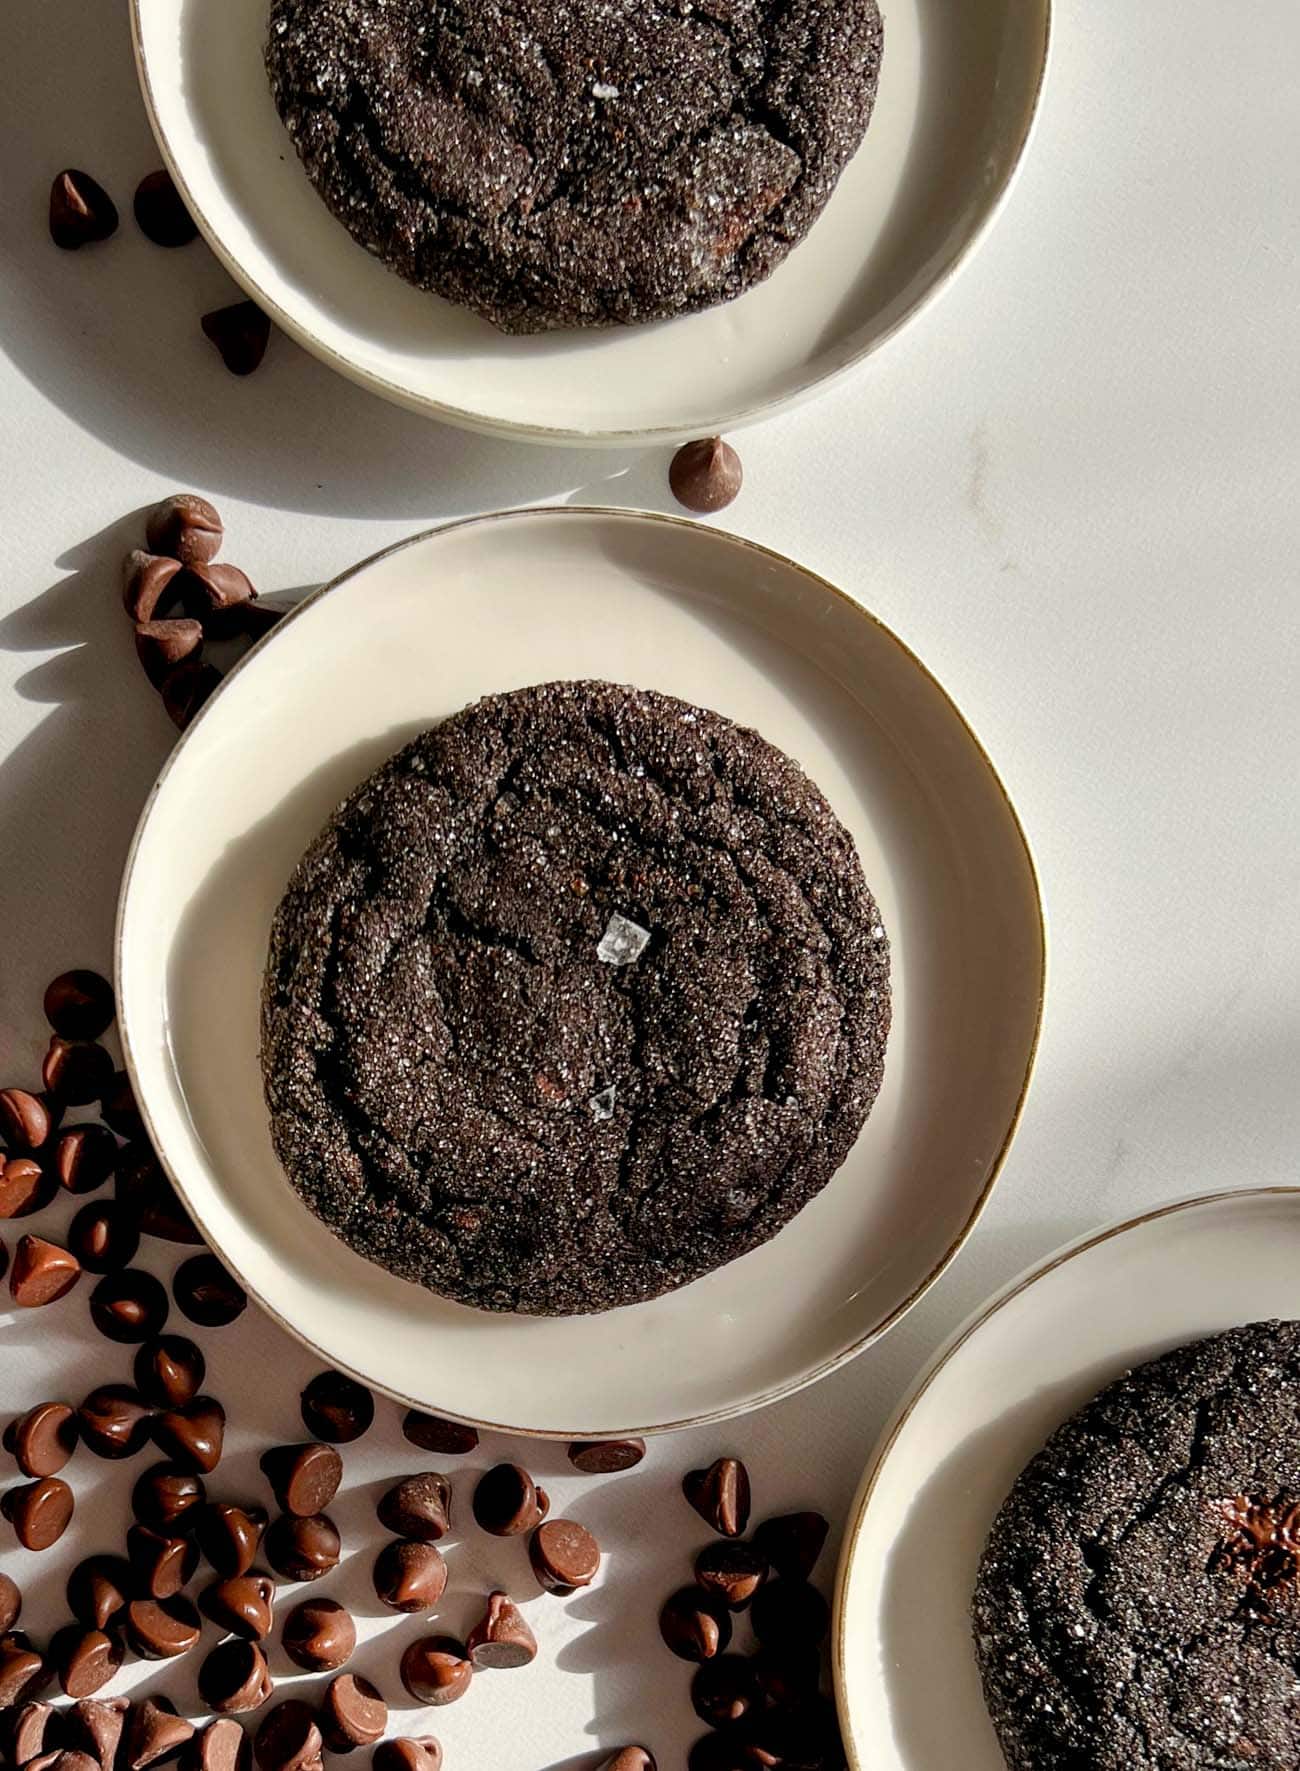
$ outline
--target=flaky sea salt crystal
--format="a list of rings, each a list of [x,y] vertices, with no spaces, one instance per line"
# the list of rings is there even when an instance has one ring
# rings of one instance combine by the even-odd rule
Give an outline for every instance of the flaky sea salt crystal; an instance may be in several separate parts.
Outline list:
[[[614,1117],[616,1090],[614,1085],[610,1085],[590,1098],[588,1105],[596,1122],[606,1121]]]
[[[597,955],[601,962],[618,967],[629,965],[637,960],[649,942],[649,931],[615,911],[610,917],[606,928],[598,944]]]

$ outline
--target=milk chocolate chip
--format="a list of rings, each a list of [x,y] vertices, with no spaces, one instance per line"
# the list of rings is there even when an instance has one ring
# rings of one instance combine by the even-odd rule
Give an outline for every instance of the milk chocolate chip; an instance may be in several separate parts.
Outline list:
[[[587,1529],[571,1519],[557,1519],[544,1522],[533,1531],[529,1544],[529,1558],[535,1576],[544,1589],[555,1594],[565,1595],[592,1582],[599,1568],[601,1556],[597,1541]]]
[[[752,1545],[722,1540],[706,1546],[695,1559],[695,1576],[700,1586],[718,1595],[730,1611],[740,1611],[748,1605],[766,1578],[768,1562]]]
[[[438,1603],[446,1586],[447,1572],[442,1555],[433,1544],[406,1539],[395,1539],[386,1544],[377,1557],[373,1569],[373,1584],[377,1597],[386,1605],[399,1612],[412,1613],[430,1609]]]
[[[106,1630],[121,1617],[133,1591],[132,1572],[127,1562],[119,1557],[99,1555],[85,1559],[74,1567],[68,1577],[66,1591],[68,1606],[74,1617],[87,1629]]]
[[[512,1669],[530,1663],[537,1655],[537,1643],[533,1631],[513,1601],[503,1591],[495,1591],[489,1597],[485,1613],[469,1634],[466,1645],[472,1664],[479,1669]]]
[[[348,1443],[358,1438],[368,1430],[374,1419],[374,1400],[369,1390],[353,1379],[338,1371],[324,1371],[310,1381],[301,1395],[301,1414],[307,1429],[315,1438],[333,1443]]]
[[[160,1281],[144,1270],[128,1268],[101,1278],[90,1296],[90,1312],[93,1323],[106,1338],[122,1344],[138,1344],[157,1335],[165,1322],[169,1309],[166,1291]]]
[[[287,1699],[270,1711],[259,1725],[254,1743],[254,1754],[261,1771],[317,1771],[322,1762],[323,1738],[310,1707],[299,1699]]]
[[[60,1685],[65,1694],[75,1699],[88,1698],[110,1681],[121,1667],[123,1656],[122,1644],[116,1637],[99,1630],[84,1630],[76,1623],[57,1631],[50,1644],[50,1658],[56,1669]]]
[[[137,1522],[127,1532],[127,1548],[136,1594],[162,1600],[176,1596],[192,1577],[198,1564],[198,1548],[189,1537],[168,1534]]]
[[[347,1753],[361,1746],[373,1744],[381,1738],[387,1726],[388,1714],[387,1706],[380,1692],[369,1680],[354,1674],[342,1674],[332,1679],[326,1690],[322,1706],[320,1723],[326,1746],[333,1752]]]
[[[450,1529],[451,1486],[446,1477],[436,1472],[425,1472],[406,1477],[387,1491],[380,1500],[376,1509],[379,1522],[397,1535],[432,1543],[445,1537]]]
[[[193,1530],[206,1500],[206,1491],[201,1477],[191,1471],[169,1464],[160,1463],[152,1466],[138,1477],[132,1492],[132,1511],[139,1522],[159,1532],[181,1535]]]
[[[226,1503],[212,1503],[200,1510],[195,1525],[195,1535],[200,1549],[215,1573],[224,1580],[244,1575],[252,1568],[266,1523],[266,1513],[259,1507],[243,1508]]]
[[[248,577],[240,568],[226,562],[188,567],[178,584],[186,615],[199,622],[205,636],[216,639],[233,637],[244,630],[245,611],[256,599],[257,593]]]
[[[201,1625],[198,1612],[190,1601],[178,1595],[165,1599],[136,1599],[127,1606],[124,1622],[127,1638],[134,1651],[143,1659],[155,1660],[173,1658],[189,1651],[199,1639]]]
[[[36,1651],[24,1633],[12,1631],[0,1636],[0,1711],[15,1707],[37,1696],[50,1680],[52,1671],[44,1657]]]
[[[337,1492],[342,1478],[342,1459],[332,1446],[316,1442],[279,1447],[267,1451],[260,1460],[260,1467],[282,1512],[305,1518],[323,1512]]]
[[[146,529],[147,544],[155,554],[170,556],[185,566],[206,564],[215,558],[222,544],[224,529],[220,514],[209,501],[195,493],[175,493],[157,504],[149,514]]]
[[[349,1613],[336,1601],[326,1598],[308,1598],[294,1607],[284,1622],[281,1639],[285,1652],[296,1665],[310,1672],[334,1671],[349,1659],[356,1646],[355,1625]]]
[[[319,1578],[337,1566],[341,1549],[339,1533],[327,1515],[313,1515],[304,1519],[285,1514],[273,1521],[265,1535],[263,1546],[267,1560],[275,1571],[290,1580],[307,1581]]]
[[[422,1449],[441,1455],[466,1455],[478,1448],[479,1436],[474,1427],[416,1410],[410,1410],[402,1421],[402,1431],[409,1441]]]
[[[255,1642],[235,1638],[223,1642],[209,1652],[200,1668],[197,1681],[199,1693],[207,1707],[217,1714],[230,1715],[249,1712],[261,1706],[272,1694],[273,1683],[263,1651]]]
[[[708,1469],[691,1471],[683,1479],[683,1491],[690,1504],[711,1527],[722,1536],[732,1538],[742,1535],[748,1522],[750,1507],[750,1484],[746,1467],[737,1459],[724,1457],[716,1460]]]
[[[120,1150],[115,1183],[115,1198],[136,1216],[140,1228],[145,1234],[169,1241],[194,1244],[200,1243],[202,1239],[163,1172],[151,1147],[145,1139],[139,1139]]]
[[[85,1699],[75,1702],[65,1716],[66,1733],[74,1746],[87,1752],[101,1771],[113,1771],[129,1708],[129,1701],[123,1697],[108,1699]]]
[[[64,1402],[52,1401],[39,1404],[9,1424],[3,1434],[4,1448],[12,1453],[23,1474],[35,1479],[55,1475],[66,1465],[77,1443],[77,1424],[74,1410]]]
[[[0,1498],[0,1511],[11,1523],[19,1543],[30,1551],[42,1551],[57,1542],[69,1524],[74,1510],[73,1492],[67,1483],[59,1476],[50,1476],[8,1489]]]
[[[42,1307],[63,1297],[74,1287],[81,1275],[80,1264],[68,1249],[28,1233],[17,1244],[9,1277],[9,1289],[14,1302],[20,1308]]]
[[[225,1413],[221,1404],[212,1396],[198,1396],[185,1404],[156,1415],[152,1423],[152,1434],[155,1442],[164,1455],[180,1465],[210,1474],[220,1462],[224,1443]]]
[[[180,731],[186,729],[220,684],[221,672],[211,665],[191,656],[168,673],[161,687],[161,697],[168,716]],[[196,1234],[191,1236],[176,1236],[169,1239],[192,1241],[201,1240]],[[159,1230],[155,1234],[166,1235],[165,1231]]]
[[[56,1137],[53,1150],[52,1167],[60,1185],[71,1194],[80,1195],[95,1191],[110,1178],[116,1165],[118,1145],[112,1134],[106,1127],[95,1125],[79,1125],[64,1129]]]
[[[146,1771],[147,1767],[162,1764],[176,1757],[194,1735],[194,1725],[178,1715],[169,1699],[159,1697],[133,1702],[129,1707],[120,1758],[124,1771]]]
[[[669,483],[674,496],[685,508],[701,513],[713,513],[729,505],[739,493],[743,480],[743,469],[737,451],[721,438],[716,436],[691,442],[681,447],[672,458],[669,470]]]
[[[721,1729],[733,1727],[747,1719],[759,1705],[760,1695],[751,1660],[740,1655],[724,1654],[702,1664],[694,1676],[691,1687],[691,1702],[697,1714],[714,1728]]]
[[[207,313],[202,317],[201,324],[204,333],[217,349],[227,369],[234,375],[245,376],[256,370],[265,355],[270,335],[270,319],[252,300],[244,300]]]
[[[94,1041],[68,1041],[55,1034],[51,1039],[42,1062],[42,1081],[47,1094],[66,1107],[97,1102],[110,1083],[114,1072],[113,1060],[105,1048]]]
[[[133,200],[133,211],[139,229],[152,243],[165,248],[177,248],[188,244],[197,237],[197,226],[186,207],[170,174],[163,168],[144,176],[136,188]]]
[[[732,1627],[729,1612],[716,1596],[699,1587],[687,1587],[678,1590],[665,1603],[660,1614],[660,1632],[666,1644],[675,1655],[688,1661],[701,1662],[712,1659],[724,1652],[729,1645]]]
[[[482,1529],[496,1536],[517,1535],[530,1530],[545,1516],[544,1493],[537,1488],[527,1471],[517,1464],[503,1463],[495,1466],[481,1477],[475,1489],[473,1500],[474,1517]]]
[[[252,1743],[240,1724],[228,1715],[213,1721],[195,1737],[186,1749],[183,1762],[185,1771],[252,1771]]]
[[[133,1373],[137,1387],[144,1399],[161,1409],[182,1409],[197,1396],[206,1374],[206,1361],[201,1351],[191,1340],[175,1335],[163,1335],[139,1349],[134,1360]]]
[[[173,1295],[183,1314],[199,1325],[212,1328],[226,1326],[237,1318],[247,1306],[247,1294],[215,1255],[208,1253],[192,1257],[179,1267],[172,1281]]]
[[[68,1246],[86,1271],[98,1274],[119,1270],[129,1264],[138,1250],[139,1234],[134,1222],[114,1201],[104,1200],[90,1203],[82,1207],[73,1218],[68,1233]]]
[[[22,1594],[15,1581],[7,1574],[0,1572],[0,1636],[6,1635],[13,1630],[22,1610]]]
[[[129,1079],[124,1070],[116,1071],[109,1089],[100,1102],[101,1116],[107,1126],[123,1139],[135,1140],[144,1136],[144,1127]]]
[[[57,1714],[50,1703],[30,1699],[17,1710],[4,1712],[3,1745],[7,1752],[9,1762],[18,1767],[25,1766],[42,1752],[51,1719]]]
[[[219,1628],[248,1640],[263,1640],[271,1633],[275,1585],[268,1575],[257,1573],[249,1573],[225,1578],[208,1586],[200,1596],[200,1608]]]
[[[81,169],[67,168],[55,176],[51,188],[49,210],[49,232],[54,243],[63,250],[74,251],[109,238],[117,229],[119,221],[118,212],[112,199],[95,179]]]
[[[657,1771],[656,1759],[645,1747],[637,1745],[629,1745],[616,1750],[614,1754],[601,1764],[600,1771]]]
[[[135,645],[138,659],[152,685],[159,690],[170,672],[184,661],[201,653],[204,636],[202,625],[198,620],[189,618],[170,618],[137,623],[135,631]]]
[[[108,1384],[93,1390],[81,1403],[77,1411],[81,1441],[95,1454],[107,1459],[116,1459],[134,1455],[148,1440],[153,1414],[136,1390],[124,1385]]]
[[[60,974],[46,987],[43,1004],[45,1015],[54,1032],[64,1038],[75,1040],[97,1039],[111,1025],[115,1011],[113,988],[101,974],[89,969],[73,969]]]
[[[11,1148],[26,1151],[33,1151],[42,1147],[50,1136],[52,1120],[48,1104],[39,1096],[18,1088],[0,1089],[0,1132]]]
[[[400,1736],[377,1744],[371,1760],[372,1771],[441,1771],[443,1759],[441,1744],[432,1736],[412,1737]]]
[[[640,1463],[645,1455],[645,1442],[638,1438],[571,1443],[568,1449],[569,1461],[584,1474],[622,1473]]]
[[[473,1674],[473,1666],[463,1646],[452,1637],[430,1636],[413,1641],[403,1653],[400,1664],[400,1675],[403,1686],[417,1702],[441,1707],[457,1700],[467,1692]]]
[[[42,1209],[54,1198],[58,1187],[57,1177],[34,1159],[25,1157],[0,1156],[0,1219],[14,1219],[24,1217]],[[6,1262],[0,1261],[0,1274]]]
[[[134,549],[124,557],[122,572],[122,600],[124,608],[138,629],[161,619],[179,603],[180,588],[176,581],[182,569],[179,560],[141,549]]]

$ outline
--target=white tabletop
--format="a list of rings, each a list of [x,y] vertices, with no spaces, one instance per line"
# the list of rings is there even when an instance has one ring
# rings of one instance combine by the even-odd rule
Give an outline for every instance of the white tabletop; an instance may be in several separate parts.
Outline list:
[[[696,1732],[684,1668],[658,1646],[654,1610],[706,1534],[675,1491],[680,1471],[727,1449],[747,1458],[760,1511],[816,1505],[840,1522],[879,1425],[933,1349],[994,1287],[1068,1237],[1157,1200],[1215,1187],[1295,1180],[1300,1131],[1300,849],[1297,807],[1300,550],[1300,112],[1296,88],[1300,27],[1292,0],[1229,9],[1206,0],[1152,0],[1100,12],[1060,0],[1052,74],[1036,139],[1005,214],[952,289],[874,361],[826,398],[740,436],[746,489],[723,521],[838,581],[897,629],[942,679],[981,735],[1018,804],[1042,871],[1052,935],[1047,1020],[1036,1080],[1020,1134],[980,1228],[951,1271],[885,1342],[815,1389],[729,1428],[657,1442],[637,1476],[566,1480],[562,1452],[535,1456],[562,1507],[593,1523],[610,1553],[601,1586],[576,1600],[528,1599],[543,1651],[530,1670],[488,1675],[437,1723],[449,1764],[526,1771],[592,1764],[596,1747],[642,1737],[673,1767]],[[668,507],[665,451],[611,455],[505,446],[429,425],[352,388],[279,336],[251,380],[229,378],[198,330],[198,315],[237,293],[201,245],[166,254],[143,241],[128,217],[134,181],[158,163],[134,87],[124,6],[90,17],[83,0],[44,0],[9,33],[2,142],[0,521],[0,1081],[28,1082],[40,1057],[43,982],[68,963],[107,965],[116,883],[133,822],[173,732],[137,671],[116,588],[119,556],[139,539],[142,508],[173,488],[196,488],[222,507],[230,557],[271,593],[308,587],[406,533],[467,512],[551,500]],[[251,1461],[258,1438],[294,1436],[307,1357],[250,1312],[236,1328],[202,1335],[236,1427],[215,1493],[259,1492]],[[80,1297],[4,1326],[0,1415],[125,1372],[124,1351],[92,1338]],[[62,1573],[118,1536],[131,1473],[81,1456],[71,1468],[82,1512],[62,1545],[42,1558],[6,1549],[37,1634],[62,1620]],[[337,1516],[355,1558],[327,1588],[367,1604],[368,1509],[384,1478],[418,1466],[384,1406],[379,1428],[357,1448]],[[126,218],[115,241],[73,257],[54,250],[44,229],[48,182],[62,165],[84,166],[111,188]],[[520,1547],[471,1536],[453,1554],[453,1629],[491,1580],[531,1593]],[[362,1667],[396,1695],[395,1648],[419,1627],[366,1616]],[[189,1702],[192,1667],[146,1678]]]

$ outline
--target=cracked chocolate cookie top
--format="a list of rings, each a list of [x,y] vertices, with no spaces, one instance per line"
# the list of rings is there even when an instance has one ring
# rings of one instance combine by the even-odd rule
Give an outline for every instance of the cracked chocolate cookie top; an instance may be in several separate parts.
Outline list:
[[[355,238],[410,282],[471,307],[508,332],[661,319],[730,299],[767,275],[815,222],[870,122],[882,52],[882,26],[876,0],[272,0],[266,59],[276,105],[314,186]]]
[[[665,695],[594,682],[560,682],[486,699],[414,740],[350,796],[299,864],[275,918],[263,1004],[263,1070],[275,1144],[292,1184],[316,1214],[358,1252],[399,1275],[475,1307],[545,1314],[582,1313],[653,1298],[770,1239],[825,1185],[854,1142],[879,1088],[890,1012],[887,940],[850,837],[800,767],[752,731]]]
[[[1058,1429],[1017,1481],[998,1517],[981,1561],[974,1602],[975,1637],[988,1705],[1011,1771],[1293,1771],[1300,1762],[1300,1322],[1267,1322],[1239,1328],[1178,1349],[1124,1376]]]

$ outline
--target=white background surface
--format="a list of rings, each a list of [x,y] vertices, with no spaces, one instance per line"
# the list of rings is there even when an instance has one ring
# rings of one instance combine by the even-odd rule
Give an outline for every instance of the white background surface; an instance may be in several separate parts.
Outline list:
[[[866,370],[820,403],[739,437],[748,482],[727,523],[800,558],[862,598],[911,642],[958,700],[1002,771],[1034,843],[1048,898],[1053,950],[1045,1040],[1024,1126],[980,1231],[951,1273],[885,1344],[812,1392],[726,1430],[656,1444],[640,1474],[607,1484],[558,1481],[557,1500],[594,1524],[611,1551],[601,1588],[567,1605],[531,1600],[544,1652],[531,1670],[491,1676],[438,1722],[451,1766],[586,1767],[598,1744],[643,1737],[674,1767],[697,1730],[686,1700],[687,1670],[656,1646],[653,1611],[704,1534],[673,1490],[680,1470],[730,1448],[750,1461],[760,1510],[816,1503],[839,1520],[881,1420],[940,1338],[1002,1280],[1070,1235],[1153,1201],[1212,1186],[1293,1180],[1300,1122],[1300,846],[1297,842],[1300,414],[1300,27],[1291,1],[1156,0],[1099,11],[1061,0],[1045,115],[1009,208],[956,286]],[[132,81],[124,8],[29,0],[12,18],[0,119],[3,220],[0,583],[0,1059],[7,1081],[30,1082],[41,1046],[40,988],[64,964],[107,964],[116,880],[139,804],[170,743],[170,726],[138,675],[117,598],[118,556],[139,538],[141,508],[177,486],[210,494],[226,514],[229,556],[271,592],[307,587],[399,536],[453,514],[554,498],[666,508],[666,454],[605,456],[504,446],[429,427],[353,389],[278,337],[254,379],[230,379],[198,331],[198,314],[237,293],[201,246],[166,254],[145,243],[128,216],[134,181],[157,163]],[[253,1319],[206,1337],[215,1388],[247,1430],[214,1492],[236,1492],[258,1434],[293,1435],[306,1359]],[[123,1352],[87,1335],[84,1295],[3,1328],[0,1415],[122,1372]],[[71,1466],[82,1509],[64,1544],[41,1560],[12,1551],[37,1631],[60,1620],[62,1570],[116,1535],[129,1470],[81,1457]],[[67,163],[91,169],[116,195],[125,225],[110,244],[69,257],[51,247],[44,223],[49,178]],[[337,1511],[356,1560],[328,1590],[365,1594],[367,1496],[355,1487],[416,1466],[387,1411],[350,1465],[351,1496]],[[476,1540],[453,1563],[459,1607],[489,1577],[530,1590],[519,1547]],[[394,1644],[419,1628],[403,1622],[358,1663],[393,1689]],[[193,1668],[148,1682],[188,1695]]]

